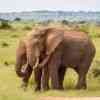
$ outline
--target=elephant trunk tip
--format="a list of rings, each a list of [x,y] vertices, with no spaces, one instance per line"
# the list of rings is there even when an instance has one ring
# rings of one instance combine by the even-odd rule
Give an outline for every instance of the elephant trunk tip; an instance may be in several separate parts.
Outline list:
[[[24,77],[25,75],[25,73],[18,69],[15,69],[16,73],[18,76],[19,77]]]
[[[24,75],[25,74],[19,71],[16,71],[16,73],[19,77],[23,77]]]

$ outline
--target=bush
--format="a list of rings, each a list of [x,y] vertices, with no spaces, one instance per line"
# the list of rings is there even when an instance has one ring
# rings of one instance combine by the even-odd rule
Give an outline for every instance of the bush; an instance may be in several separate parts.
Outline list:
[[[1,45],[3,46],[1,47],[8,47],[10,45],[8,43],[4,42],[3,41]]]
[[[93,70],[93,76],[96,77],[100,76],[100,69],[96,68],[94,69]]]
[[[70,23],[66,20],[62,20],[62,22],[61,23],[65,25],[68,25]]]
[[[100,68],[94,68],[92,71],[94,77],[96,77],[100,76]],[[98,60],[95,61],[96,66],[100,66],[100,61]]]
[[[15,34],[10,37],[14,38],[17,38],[19,36]]]
[[[4,63],[5,66],[8,66],[9,64],[6,60]]]
[[[18,17],[13,20],[15,21],[21,21],[21,18],[18,18]]]
[[[84,24],[79,26],[79,30],[86,33],[89,33],[89,25]]]
[[[1,21],[0,29],[11,29],[12,27],[9,23],[8,21],[4,20]]]
[[[32,30],[32,27],[28,26],[26,26],[22,29],[27,30]]]
[[[48,20],[44,21],[37,23],[44,26],[48,26],[49,24],[55,22],[52,20]]]
[[[5,19],[0,18],[0,21],[4,21]]]
[[[85,21],[80,21],[77,23],[81,24],[85,24],[87,22]]]

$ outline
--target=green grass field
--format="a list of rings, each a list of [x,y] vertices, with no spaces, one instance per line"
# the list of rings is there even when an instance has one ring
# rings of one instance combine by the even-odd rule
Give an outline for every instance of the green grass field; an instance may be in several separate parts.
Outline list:
[[[96,47],[96,55],[94,60],[92,64],[88,74],[87,77],[87,82],[88,86],[87,90],[75,90],[74,88],[77,81],[77,75],[72,69],[68,69],[68,70],[66,73],[65,79],[64,82],[64,86],[65,90],[64,91],[60,91],[50,90],[46,92],[34,92],[34,91],[33,87],[35,86],[35,82],[34,82],[31,77],[27,91],[23,91],[20,87],[21,82],[20,78],[18,78],[14,70],[15,64],[15,52],[18,39],[21,37],[30,30],[26,29],[25,28],[25,27],[30,26],[30,27],[35,26],[31,23],[11,23],[11,24],[13,27],[13,29],[9,29],[5,30],[4,29],[0,29],[0,100],[38,100],[40,97],[45,96],[65,96],[63,97],[70,96],[100,96],[100,77],[94,78],[93,75],[92,70],[95,68],[99,68],[100,66],[100,38],[95,35],[100,34],[100,27],[93,27],[91,24],[91,28],[90,30],[93,41]]]

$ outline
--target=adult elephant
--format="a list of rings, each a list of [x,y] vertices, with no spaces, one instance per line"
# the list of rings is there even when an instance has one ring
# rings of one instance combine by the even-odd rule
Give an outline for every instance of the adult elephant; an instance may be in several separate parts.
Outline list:
[[[86,75],[88,71],[95,54],[95,48],[92,42],[86,33],[82,32],[79,32],[62,30],[55,28],[48,28],[37,31],[31,33],[33,34],[26,36],[26,38],[22,40],[17,50],[16,71],[17,74],[22,77],[24,76],[26,78],[22,78],[28,80],[32,72],[32,68],[36,68],[41,65],[45,67],[39,68],[41,69],[36,69],[36,74],[35,72],[36,77],[35,77],[37,84],[37,89],[40,89],[40,84],[41,86],[41,88],[46,89],[48,88],[48,78],[49,80],[48,74],[48,72],[51,78],[51,84],[53,89],[59,89],[63,88],[63,81],[66,68],[70,67],[74,69],[78,73],[79,77],[79,79],[76,87],[80,89],[81,88],[86,88]],[[24,61],[27,61],[27,68],[25,72],[21,72],[22,65]],[[35,67],[32,66],[35,64]],[[22,60],[23,58],[23,62]],[[40,63],[39,61],[40,59]],[[42,72],[41,70],[42,68]]]
[[[63,31],[61,29],[51,28],[46,28],[44,29],[38,29],[34,30],[26,35],[24,38],[20,39],[19,43],[16,50],[16,65],[15,69],[18,76],[21,77],[22,77],[22,81],[23,81],[22,85],[23,87],[27,87],[28,82],[29,78],[32,73],[33,68],[35,73],[34,76],[35,74],[35,80],[37,85],[36,90],[40,90],[41,86],[41,80],[42,72],[42,68],[37,67],[40,66],[40,67],[45,65],[45,67],[52,53],[55,51],[56,47],[60,44],[63,39]],[[45,87],[45,89],[48,89],[48,85],[47,81],[48,79],[48,75],[47,77],[46,75],[45,84],[46,82]],[[51,40],[49,43],[48,38],[48,37],[52,39]],[[52,42],[52,46],[51,44]],[[25,66],[25,70],[24,68]],[[47,75],[47,73],[45,74]]]
[[[47,76],[46,73],[49,74],[46,72],[49,72],[51,79],[51,84],[53,89],[63,89],[63,83],[65,72],[68,67],[73,68],[77,73],[79,77],[78,76],[78,81],[76,87],[78,89],[86,89],[87,87],[86,80],[86,76],[88,72],[90,66],[95,55],[96,49],[95,51],[95,47],[88,35],[87,33],[74,31],[69,31],[63,30],[63,39],[60,44],[56,47],[55,51],[52,53],[47,65],[48,69],[45,67],[43,67],[42,81],[42,85],[44,89],[45,88],[45,84],[46,84],[48,80],[45,79],[47,79],[46,76]],[[49,37],[48,38],[47,40],[49,41],[49,42],[53,40]],[[52,47],[52,42],[51,45]],[[47,71],[48,70],[50,71]]]

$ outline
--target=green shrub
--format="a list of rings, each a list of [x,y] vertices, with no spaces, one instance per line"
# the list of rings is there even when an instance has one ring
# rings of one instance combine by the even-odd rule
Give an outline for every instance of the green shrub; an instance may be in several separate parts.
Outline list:
[[[17,38],[19,36],[15,34],[10,37],[14,38]]]
[[[3,46],[1,47],[8,47],[10,45],[8,43],[4,42],[3,41],[1,45]]]
[[[21,18],[18,18],[18,17],[13,20],[15,21],[21,21]]]
[[[62,22],[61,23],[65,25],[68,25],[70,23],[66,20],[62,20]]]
[[[32,30],[32,27],[28,26],[26,26],[22,29],[25,30]]]
[[[96,68],[94,69],[93,70],[93,76],[96,77],[100,76],[100,69]]]
[[[0,25],[0,29],[11,29],[12,27],[7,20],[2,20]]]
[[[77,23],[81,24],[85,24],[87,22],[85,21],[80,21]]]
[[[52,20],[48,20],[40,22],[37,24],[44,26],[48,26],[49,24],[55,22]]]
[[[96,77],[100,76],[100,68],[96,68],[92,69],[93,76]],[[95,61],[96,66],[100,66],[100,61],[98,60]]]
[[[100,38],[100,33],[96,33],[96,37]]]
[[[6,60],[4,63],[5,66],[8,66],[9,64]]]
[[[84,24],[79,26],[79,30],[86,33],[89,33],[89,25]]]

